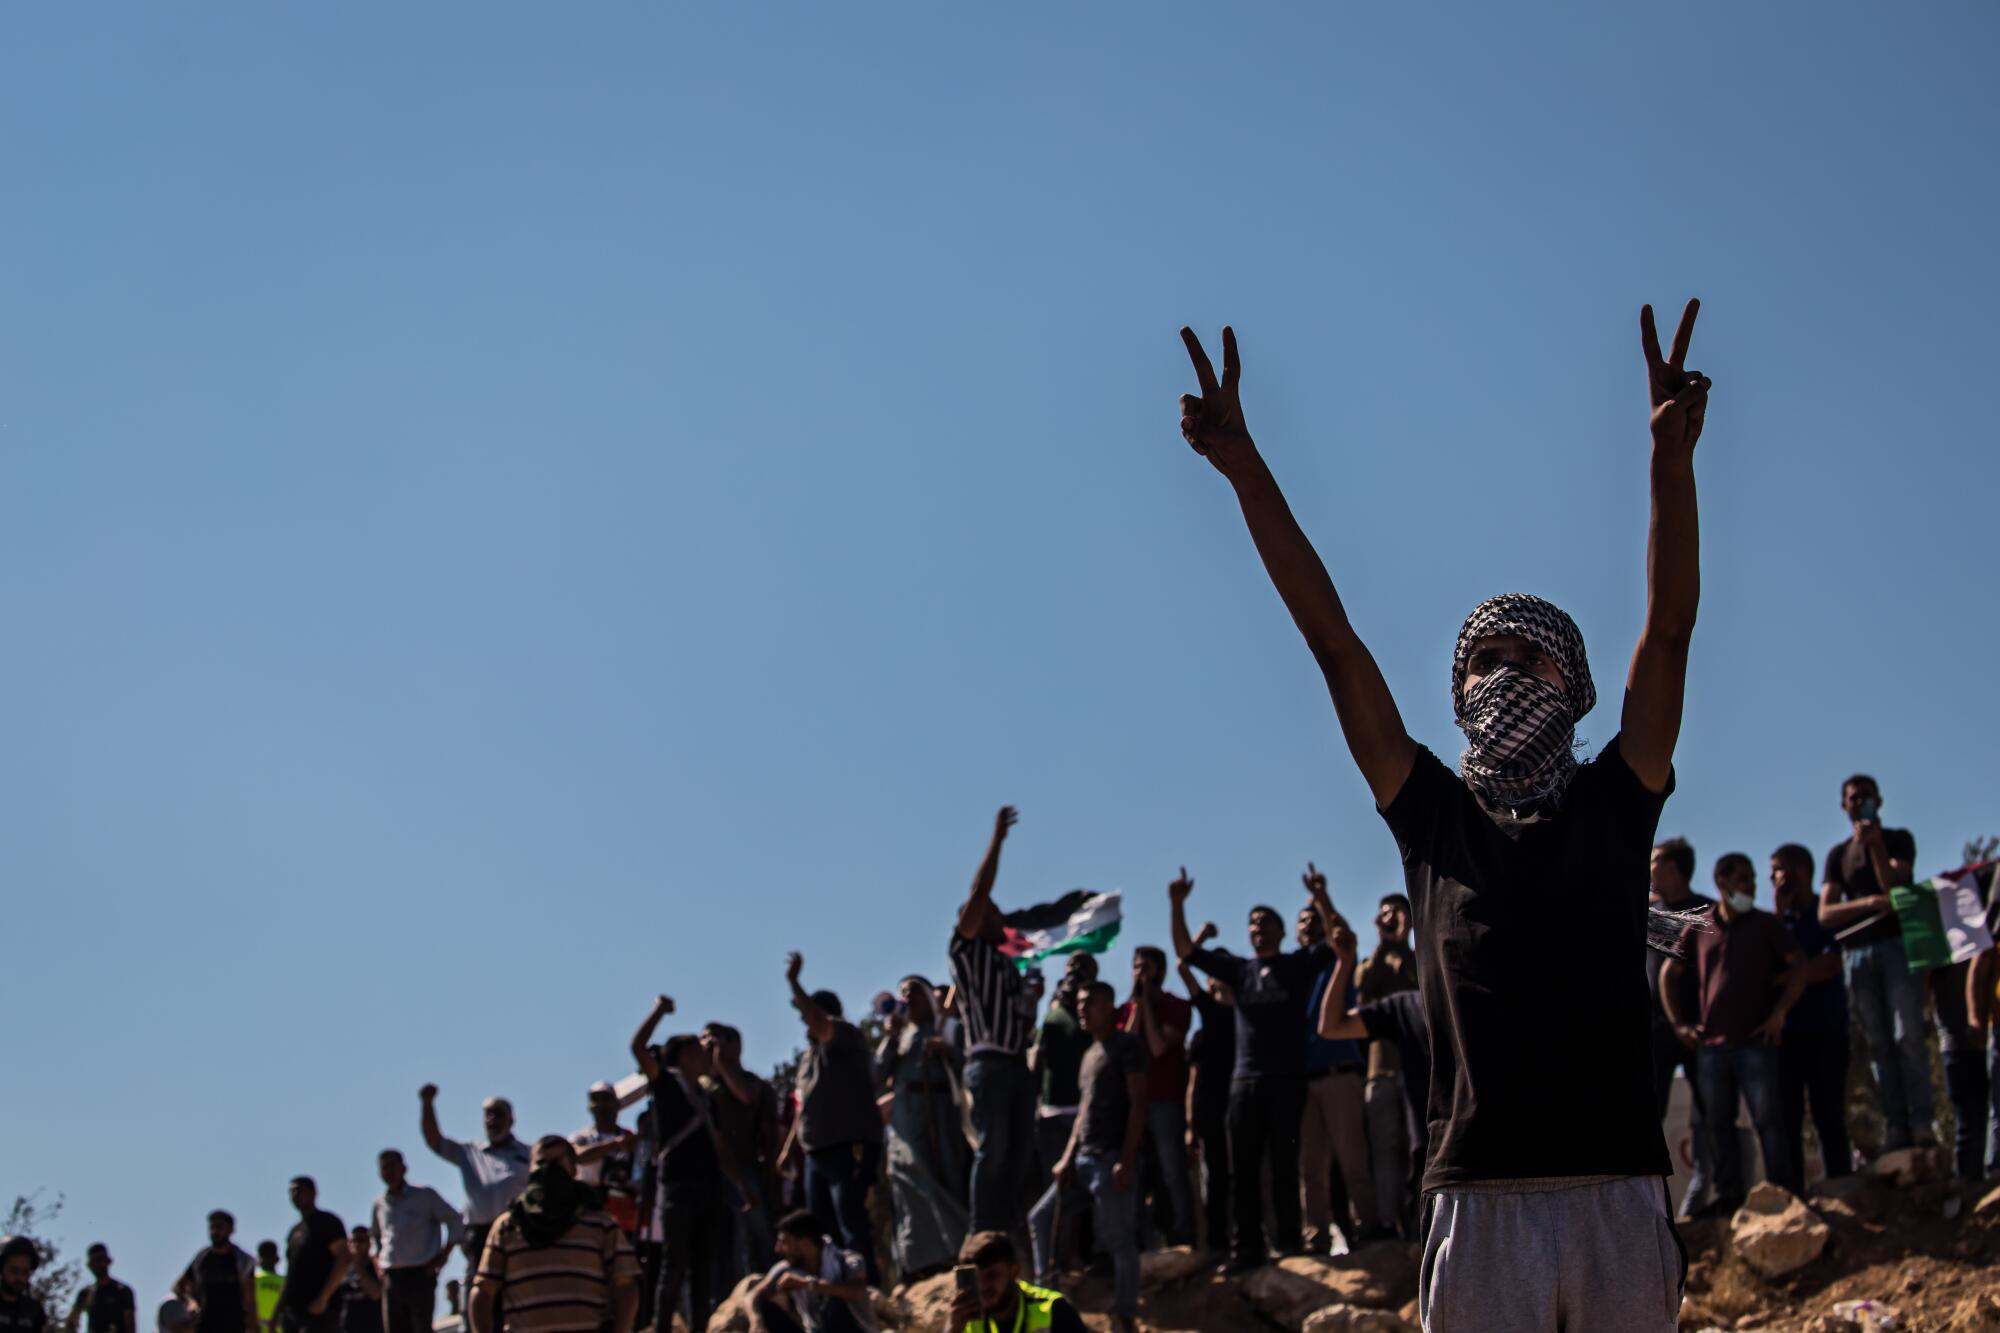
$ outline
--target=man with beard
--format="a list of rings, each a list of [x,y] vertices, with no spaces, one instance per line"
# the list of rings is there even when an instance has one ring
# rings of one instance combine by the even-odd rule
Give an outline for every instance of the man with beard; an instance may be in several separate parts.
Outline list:
[[[1387,685],[1247,429],[1239,399],[1240,357],[1228,328],[1220,380],[1191,329],[1182,331],[1202,392],[1180,399],[1183,437],[1230,481],[1264,565],[1322,670],[1346,743],[1402,853],[1434,1070],[1430,1118],[1438,1128],[1423,1184],[1428,1197],[1418,1304],[1427,1330],[1551,1330],[1587,1316],[1593,1328],[1675,1329],[1685,1261],[1671,1223],[1664,1180],[1671,1168],[1655,1111],[1648,996],[1640,970],[1648,937],[1647,858],[1672,774],[1700,582],[1693,452],[1704,422],[1709,380],[1683,366],[1699,304],[1689,302],[1669,354],[1662,356],[1650,306],[1640,314],[1651,404],[1651,518],[1646,616],[1627,680],[1620,733],[1589,763],[1575,759],[1575,727],[1597,701],[1580,633],[1570,617],[1540,598],[1510,594],[1483,602],[1461,626],[1450,666],[1452,711],[1468,742],[1456,774],[1411,738]]]
[[[0,1333],[44,1333],[47,1322],[46,1311],[30,1289],[34,1272],[40,1263],[40,1253],[33,1240],[22,1236],[0,1237]]]
[[[197,1254],[175,1284],[174,1294],[181,1299],[198,1333],[257,1333],[259,1325],[255,1260],[231,1240],[235,1223],[231,1214],[220,1209],[210,1212],[207,1221],[210,1244]]]
[[[73,1332],[81,1322],[86,1333],[136,1333],[136,1303],[130,1287],[110,1277],[111,1258],[107,1246],[94,1242],[87,1250],[86,1262],[94,1280],[80,1292],[68,1322]]]
[[[631,1333],[638,1304],[638,1266],[630,1243],[608,1214],[593,1206],[590,1195],[576,1180],[575,1150],[567,1139],[553,1134],[535,1142],[527,1184],[490,1231],[468,1308],[470,1333]]]

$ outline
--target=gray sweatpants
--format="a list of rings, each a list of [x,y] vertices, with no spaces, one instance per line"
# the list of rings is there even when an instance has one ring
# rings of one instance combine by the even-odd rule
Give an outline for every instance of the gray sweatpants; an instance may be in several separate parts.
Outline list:
[[[1505,1187],[1434,1190],[1426,1199],[1419,1305],[1424,1333],[1673,1333],[1677,1328],[1686,1257],[1668,1211],[1664,1182],[1658,1177],[1628,1177],[1590,1182],[1533,1181]]]

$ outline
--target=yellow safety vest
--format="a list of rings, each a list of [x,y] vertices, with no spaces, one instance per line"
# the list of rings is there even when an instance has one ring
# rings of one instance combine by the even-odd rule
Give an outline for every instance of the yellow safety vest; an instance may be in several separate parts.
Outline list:
[[[964,1333],[1036,1333],[1051,1327],[1053,1303],[1063,1298],[1062,1293],[1033,1286],[1026,1282],[1017,1282],[1021,1295],[1014,1322],[1003,1330],[992,1321],[984,1318],[972,1320],[965,1325]]]
[[[276,1314],[280,1295],[285,1284],[282,1274],[268,1272],[260,1268],[255,1273],[255,1292],[258,1317],[263,1324],[270,1325]]]

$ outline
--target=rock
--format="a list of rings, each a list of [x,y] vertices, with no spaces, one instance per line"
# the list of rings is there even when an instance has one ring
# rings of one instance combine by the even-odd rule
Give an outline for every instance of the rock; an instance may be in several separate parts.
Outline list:
[[[1417,1276],[1416,1248],[1399,1242],[1382,1242],[1339,1256],[1295,1256],[1254,1271],[1242,1280],[1243,1295],[1266,1317],[1286,1327],[1299,1327],[1312,1312],[1334,1303],[1391,1311],[1414,1296]]]
[[[1186,1246],[1142,1253],[1140,1282],[1142,1290],[1148,1290],[1185,1280],[1208,1271],[1213,1266],[1210,1257]]]
[[[1948,1327],[1954,1333],[1995,1333],[2000,1330],[2000,1293],[1985,1292],[1965,1298],[1954,1310],[1952,1320]]]
[[[949,1270],[901,1289],[898,1301],[900,1327],[919,1330],[935,1330],[948,1328],[948,1313],[955,1296],[955,1277]]]
[[[1835,1318],[1845,1320],[1851,1327],[1864,1333],[1890,1333],[1903,1327],[1901,1313],[1893,1307],[1873,1300],[1849,1300],[1836,1303],[1832,1312]]]
[[[750,1295],[761,1280],[762,1274],[753,1273],[744,1277],[711,1315],[708,1326],[714,1333],[746,1333],[750,1325]]]
[[[1261,1315],[1283,1327],[1298,1329],[1313,1312],[1337,1302],[1336,1294],[1312,1275],[1292,1271],[1290,1265],[1301,1262],[1294,1259],[1256,1269],[1239,1279],[1239,1290]]]
[[[1417,1333],[1417,1326],[1407,1321],[1398,1314],[1389,1311],[1364,1309],[1346,1304],[1337,1303],[1322,1308],[1308,1317],[1302,1327],[1302,1333]]]
[[[1947,1177],[1949,1173],[1949,1160],[1944,1149],[1937,1147],[1912,1147],[1886,1152],[1869,1164],[1867,1174],[1902,1189]]]
[[[1788,1191],[1769,1182],[1760,1182],[1750,1193],[1732,1220],[1731,1235],[1734,1247],[1749,1265],[1768,1278],[1798,1271],[1818,1258],[1832,1235],[1825,1222]]]

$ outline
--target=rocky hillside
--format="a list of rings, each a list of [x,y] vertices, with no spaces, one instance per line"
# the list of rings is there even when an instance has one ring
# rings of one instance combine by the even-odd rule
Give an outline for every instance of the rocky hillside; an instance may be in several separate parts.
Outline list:
[[[1687,1330],[1759,1330],[1765,1333],[1864,1333],[1895,1328],[1920,1333],[2000,1333],[2000,1187],[1964,1188],[1945,1180],[1941,1153],[1906,1151],[1881,1158],[1866,1174],[1820,1185],[1803,1201],[1774,1186],[1760,1186],[1736,1217],[1683,1226],[1692,1264],[1680,1325]],[[1142,1324],[1156,1333],[1267,1333],[1414,1333],[1418,1250],[1392,1242],[1331,1258],[1292,1258],[1242,1278],[1228,1279],[1188,1251],[1164,1251],[1144,1257]],[[877,1305],[886,1329],[941,1333],[952,1291],[949,1273],[884,1296]],[[1091,1278],[1064,1285],[1094,1328],[1105,1328],[1109,1281]],[[710,1325],[723,1333],[745,1333],[749,1325],[738,1292]]]

